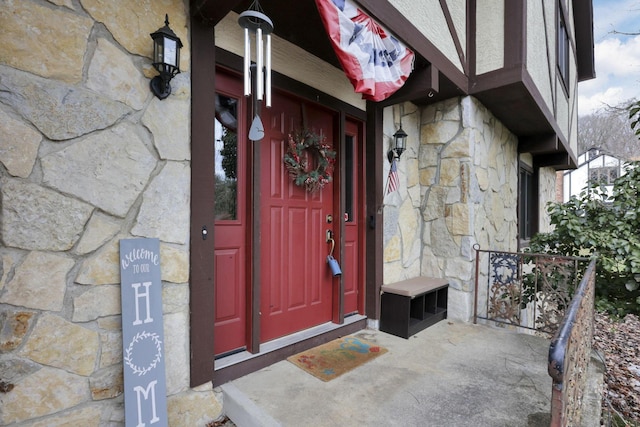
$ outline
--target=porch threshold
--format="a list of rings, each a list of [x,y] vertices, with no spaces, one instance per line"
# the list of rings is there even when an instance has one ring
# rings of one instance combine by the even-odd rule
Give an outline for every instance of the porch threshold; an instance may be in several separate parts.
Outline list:
[[[243,351],[215,360],[214,365],[214,386],[217,386],[285,359],[290,356],[336,338],[353,333],[366,328],[367,316],[357,314],[345,317],[343,325],[329,322],[292,334],[261,344],[259,353],[253,354],[247,351]]]

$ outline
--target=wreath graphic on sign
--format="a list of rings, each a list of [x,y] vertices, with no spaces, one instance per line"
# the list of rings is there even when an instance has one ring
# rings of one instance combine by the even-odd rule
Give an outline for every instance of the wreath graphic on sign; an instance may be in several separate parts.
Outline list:
[[[332,150],[330,145],[325,142],[325,138],[305,129],[288,136],[288,146],[283,160],[286,168],[294,183],[299,186],[305,187],[307,191],[312,192],[320,190],[327,184],[332,181],[332,174],[336,158],[336,152]]]
[[[125,352],[124,362],[132,369],[133,373],[139,376],[142,376],[154,369],[160,361],[161,357],[161,342],[158,335],[154,333],[150,333],[143,331],[135,335]],[[152,340],[156,348],[156,353],[154,358],[149,365],[145,367],[141,367],[135,364],[132,359],[135,344],[148,339]]]

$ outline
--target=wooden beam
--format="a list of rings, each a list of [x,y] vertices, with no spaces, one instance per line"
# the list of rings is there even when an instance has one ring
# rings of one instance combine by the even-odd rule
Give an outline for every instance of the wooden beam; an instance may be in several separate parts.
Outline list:
[[[384,139],[383,128],[383,110],[376,102],[367,101],[367,109],[365,155],[366,163],[365,167],[366,173],[366,201],[365,260],[366,277],[365,302],[365,315],[371,319],[380,319],[380,290],[383,279],[383,211],[382,207],[383,197],[382,191],[383,183],[382,163],[384,158],[381,148]]]
[[[557,170],[569,169],[572,168],[572,164],[571,157],[568,153],[564,152],[560,152],[558,153],[546,154],[534,156],[533,158],[534,168],[543,167],[552,167]]]
[[[388,98],[377,103],[377,107],[383,107],[417,99],[429,97],[434,95],[439,92],[439,72],[437,68],[431,65],[429,65],[422,69],[413,71],[403,86],[396,92]]]
[[[215,291],[213,259],[214,249],[214,176],[212,172],[215,168],[213,151],[215,106],[212,98],[215,92],[215,44],[213,29],[200,20],[191,19],[191,34],[192,56],[191,75],[192,87],[191,144],[192,154],[191,181],[198,184],[191,187],[190,249],[190,347],[191,360],[190,367],[190,386],[194,387],[212,381],[214,372],[214,345]]]
[[[554,153],[560,151],[564,151],[559,142],[557,135],[552,133],[550,134],[544,134],[529,136],[524,136],[519,139],[518,150],[519,153],[529,153],[533,154]]]

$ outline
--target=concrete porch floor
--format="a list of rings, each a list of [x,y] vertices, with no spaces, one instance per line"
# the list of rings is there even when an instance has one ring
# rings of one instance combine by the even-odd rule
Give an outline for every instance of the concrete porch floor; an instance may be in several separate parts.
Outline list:
[[[380,331],[367,329],[353,334],[388,348],[387,353],[329,382],[323,382],[287,361],[282,361],[256,372],[222,385],[225,412],[237,426],[435,426],[548,426],[550,418],[551,380],[547,372],[549,340],[500,328],[443,320],[406,340]]]

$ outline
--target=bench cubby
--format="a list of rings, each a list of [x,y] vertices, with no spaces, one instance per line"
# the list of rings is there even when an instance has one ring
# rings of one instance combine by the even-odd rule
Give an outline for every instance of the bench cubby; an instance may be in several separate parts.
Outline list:
[[[447,317],[448,283],[447,279],[440,279],[425,277],[419,277],[382,286],[381,305],[380,330],[400,337],[407,338]]]

